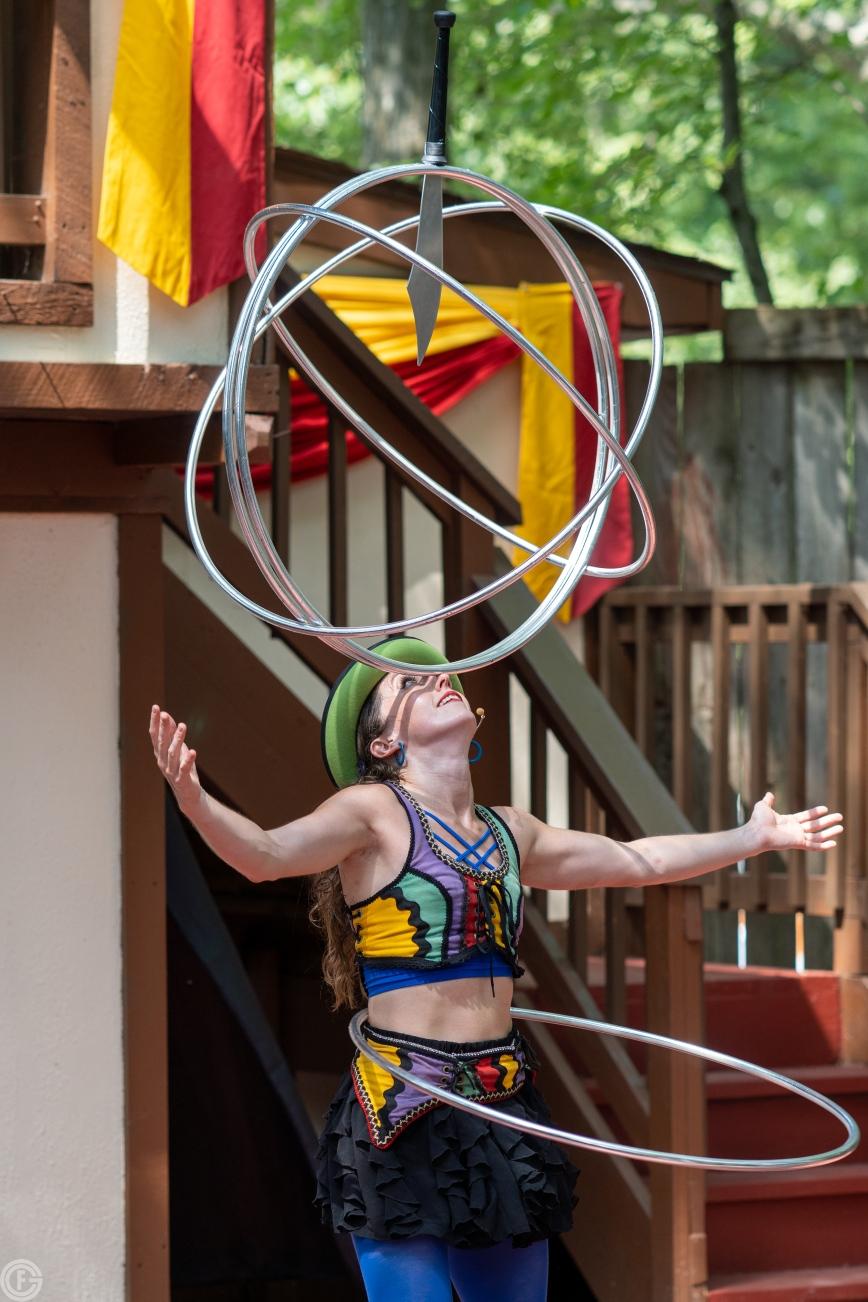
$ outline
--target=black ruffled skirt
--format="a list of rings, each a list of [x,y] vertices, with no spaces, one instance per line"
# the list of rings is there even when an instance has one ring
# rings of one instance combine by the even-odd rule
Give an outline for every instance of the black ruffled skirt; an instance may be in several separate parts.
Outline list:
[[[478,1248],[511,1239],[515,1248],[565,1231],[571,1227],[578,1169],[555,1142],[487,1121],[452,1106],[440,1105],[413,1121],[387,1149],[371,1143],[363,1110],[355,1096],[350,1072],[346,1071],[329,1108],[317,1151],[315,1206],[319,1208],[323,1224],[337,1232],[351,1232],[365,1238],[393,1240],[431,1234],[457,1247]],[[514,1097],[487,1105],[491,1109],[549,1124],[552,1116],[541,1094],[529,1077]]]

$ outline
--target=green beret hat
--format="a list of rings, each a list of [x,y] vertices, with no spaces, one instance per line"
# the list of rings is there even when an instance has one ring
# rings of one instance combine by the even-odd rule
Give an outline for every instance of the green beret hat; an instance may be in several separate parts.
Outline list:
[[[358,662],[352,662],[342,672],[333,684],[322,715],[321,728],[321,741],[324,764],[332,782],[340,789],[353,784],[358,778],[357,729],[360,715],[366,700],[387,672]],[[394,659],[422,666],[437,666],[443,663],[444,654],[423,640],[408,635],[388,639],[370,648]],[[463,694],[460,678],[453,674],[451,680],[453,687]]]

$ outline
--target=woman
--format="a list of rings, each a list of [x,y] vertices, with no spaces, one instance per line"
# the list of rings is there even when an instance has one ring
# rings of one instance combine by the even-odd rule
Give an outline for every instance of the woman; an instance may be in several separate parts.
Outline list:
[[[749,824],[725,832],[651,837],[623,844],[598,835],[552,828],[520,809],[476,806],[469,765],[480,749],[474,738],[479,724],[457,677],[428,668],[443,657],[425,642],[406,636],[381,643],[381,654],[419,666],[419,673],[382,672],[354,662],[336,680],[322,717],[323,758],[337,792],[311,813],[279,828],[264,830],[202,791],[184,725],[153,706],[149,728],[157,761],[185,814],[216,853],[254,883],[305,874],[314,875],[312,917],[326,931],[324,974],[338,1006],[359,1004],[359,980],[368,1002],[364,1037],[389,1060],[494,1109],[545,1122],[550,1114],[534,1082],[536,1064],[529,1043],[512,1024],[510,1010],[523,908],[521,885],[550,889],[647,885],[684,880],[773,848],[829,849],[840,830],[840,816],[821,806],[793,815],[777,815],[770,792],[755,806]],[[557,1145],[443,1105],[385,1072],[357,1051],[330,1106],[319,1143],[316,1202],[327,1225],[352,1235],[369,1298],[450,1302],[453,1282],[463,1302],[496,1296],[506,1302],[539,1302],[546,1297],[548,1237],[570,1227],[578,1170]]]

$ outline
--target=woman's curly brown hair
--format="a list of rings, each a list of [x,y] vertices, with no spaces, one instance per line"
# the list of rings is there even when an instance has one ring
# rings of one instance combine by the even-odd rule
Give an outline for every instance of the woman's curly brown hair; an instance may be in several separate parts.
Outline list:
[[[362,1006],[364,999],[357,968],[355,942],[350,910],[344,900],[338,867],[313,876],[310,883],[310,922],[325,935],[322,968],[323,977],[333,994],[332,1010],[336,1010],[343,1006],[353,1009]],[[385,722],[378,700],[378,689],[374,688],[366,699],[359,716],[356,739],[360,783],[400,781],[401,769],[390,759],[378,759],[371,754],[371,743],[382,734]]]

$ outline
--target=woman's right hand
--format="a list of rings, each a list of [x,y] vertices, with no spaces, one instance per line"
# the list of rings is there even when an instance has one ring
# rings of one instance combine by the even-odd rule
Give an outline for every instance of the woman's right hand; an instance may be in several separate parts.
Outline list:
[[[202,792],[195,764],[196,752],[185,744],[186,724],[182,722],[176,724],[171,715],[154,705],[151,710],[149,732],[158,766],[166,779],[180,807],[184,810],[194,807],[201,797]]]

